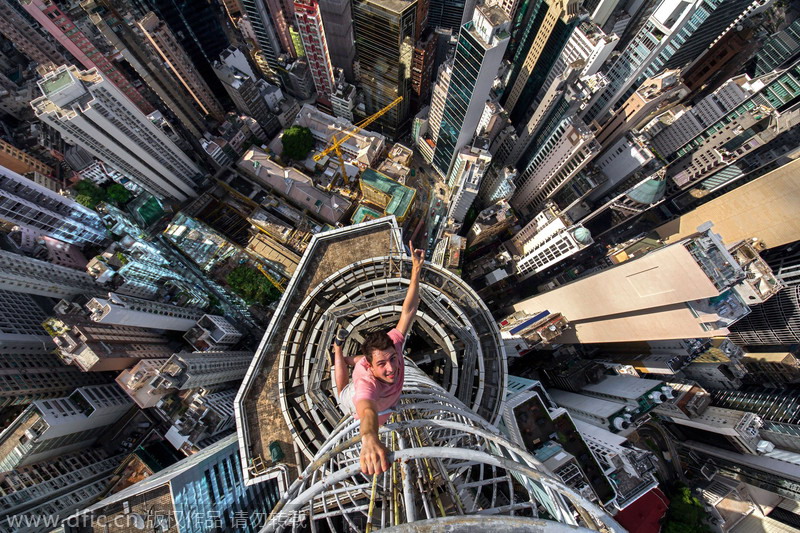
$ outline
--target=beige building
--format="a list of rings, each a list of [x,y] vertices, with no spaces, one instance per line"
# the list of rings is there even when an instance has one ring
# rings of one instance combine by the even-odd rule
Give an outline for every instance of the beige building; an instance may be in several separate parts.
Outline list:
[[[759,303],[774,295],[780,285],[769,270],[753,280],[745,279],[745,271],[725,247],[717,235],[707,230],[673,244],[656,249],[636,260],[628,261],[523,301],[514,306],[514,310],[535,314],[545,311],[561,313],[572,325],[557,341],[563,343],[594,343],[716,337],[728,334],[727,326],[749,313],[748,303]],[[769,277],[768,283],[760,284]]]
[[[35,172],[48,177],[54,175],[54,169],[36,158],[28,154],[16,147],[0,139],[0,165],[9,169],[19,174],[26,174],[30,172]]]
[[[660,237],[668,242],[676,242],[695,232],[697,227],[708,221],[713,221],[714,231],[719,234],[725,242],[734,242],[755,237],[763,241],[768,249],[800,240],[800,218],[796,215],[800,209],[800,160],[795,160],[751,182],[737,188],[656,229]]]

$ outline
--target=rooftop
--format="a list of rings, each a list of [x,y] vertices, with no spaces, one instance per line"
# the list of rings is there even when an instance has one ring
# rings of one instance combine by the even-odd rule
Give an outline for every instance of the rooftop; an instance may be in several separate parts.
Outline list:
[[[409,187],[403,185],[378,171],[371,169],[365,169],[361,174],[361,179],[362,183],[389,195],[390,199],[383,212],[388,215],[394,215],[400,218],[406,214],[413,201],[416,191]]]
[[[380,218],[384,215],[381,212],[369,207],[362,204],[363,205],[359,205],[352,217],[352,222],[356,224],[374,219]]]
[[[70,72],[69,69],[60,69],[55,71],[50,75],[45,77],[39,84],[44,94],[48,96],[61,90],[72,84],[75,81]]]

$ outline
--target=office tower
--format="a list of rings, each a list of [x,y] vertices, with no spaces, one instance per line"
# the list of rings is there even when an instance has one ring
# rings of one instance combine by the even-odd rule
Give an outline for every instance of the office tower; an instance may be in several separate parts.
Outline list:
[[[515,262],[515,272],[519,280],[530,277],[553,266],[593,244],[591,233],[580,224],[575,224],[552,203],[547,203],[545,208],[518,232],[514,235],[506,247],[510,249],[512,255],[520,257]]]
[[[447,216],[459,224],[463,223],[468,211],[477,197],[482,179],[491,163],[491,155],[487,150],[474,146],[463,148],[456,156],[448,185],[451,192],[450,204]]]
[[[58,194],[0,165],[0,189],[2,193],[0,200],[0,218],[8,222],[39,234],[49,235],[63,241],[78,244],[101,244],[107,239],[107,233],[105,227],[98,215],[94,211],[79,204],[73,200]]]
[[[194,100],[177,78],[161,60],[159,54],[148,46],[147,41],[134,32],[135,25],[131,26],[125,21],[125,17],[110,0],[86,0],[80,3],[91,20],[106,39],[125,59],[149,87],[153,90],[179,121],[193,135],[198,138],[206,128],[204,117],[199,107],[193,104]]]
[[[666,70],[661,73],[644,81],[641,85],[610,118],[603,126],[596,135],[597,140],[606,150],[629,131],[636,129],[662,107],[678,101],[688,94],[688,88],[681,82],[679,70]],[[660,154],[665,153],[656,147]]]
[[[200,73],[196,68],[192,61],[168,26],[153,12],[149,12],[145,17],[138,21],[137,25],[153,48],[167,65],[169,69],[188,93],[202,113],[218,121],[222,120],[224,111]]]
[[[758,77],[770,73],[780,68],[787,61],[795,57],[800,51],[800,19],[797,19],[785,28],[769,38],[759,49],[756,53],[754,58],[755,66],[754,76]]]
[[[787,286],[775,296],[766,302],[751,307],[751,313],[731,328],[730,339],[737,344],[742,346],[751,345],[772,345],[777,346],[793,344],[800,342],[800,324],[798,320],[800,316],[800,286]]]
[[[549,389],[548,394],[557,405],[567,410],[572,417],[616,433],[630,429],[636,409],[618,401],[602,399],[557,389]]]
[[[108,293],[108,297],[95,297],[88,301],[86,308],[92,321],[100,323],[142,327],[167,330],[186,331],[194,325],[204,315],[203,311],[193,308],[179,307],[175,305],[151,301],[112,293]]]
[[[780,287],[766,264],[761,261],[756,250],[751,248],[745,253],[757,259],[760,275],[751,270],[752,264],[732,255],[717,236],[705,227],[694,235],[669,245],[658,248],[634,260],[630,260],[515,304],[514,309],[534,314],[546,310],[560,313],[570,321],[572,327],[559,338],[560,343],[612,342],[713,337],[728,334],[729,326],[750,312],[749,306],[769,300]],[[748,280],[744,266],[754,275]]]
[[[107,491],[113,480],[114,471],[119,468],[123,456],[110,456],[101,449],[90,449],[72,453],[3,473],[3,479],[0,483],[0,521],[13,527],[16,532],[32,533],[42,528],[56,525],[70,514],[81,509],[90,504]]]
[[[19,174],[24,174],[37,172],[48,177],[53,176],[55,172],[53,168],[31,155],[30,155],[9,143],[0,139],[0,166]]]
[[[758,387],[753,387],[746,391],[717,389],[709,389],[712,405],[728,410],[745,411],[757,415],[764,421],[760,430],[762,437],[772,442],[780,448],[800,452],[800,406],[798,402],[800,395],[796,388],[788,388],[770,389]]]
[[[476,0],[429,0],[428,5],[427,26],[433,29],[441,28],[450,30],[455,33],[461,26],[471,20],[476,4]]]
[[[170,388],[184,390],[217,385],[227,382],[242,380],[253,356],[253,352],[241,351],[202,351],[191,353],[183,352],[174,354],[158,372],[158,377],[154,379],[153,386],[157,388]]]
[[[515,182],[517,188],[510,203],[519,211],[530,217],[543,207],[545,202],[569,184],[579,173],[601,150],[601,146],[595,139],[595,134],[575,115],[563,118],[539,146],[533,145],[532,156]]]
[[[72,364],[84,372],[119,371],[134,365],[141,359],[167,358],[173,353],[168,340],[163,335],[144,328],[137,327],[95,323],[79,315],[63,315],[59,313],[57,318],[52,318],[47,322],[49,330],[57,347],[57,353],[66,364]]]
[[[44,298],[35,298],[28,294],[20,292],[14,292],[0,289],[0,306],[3,310],[0,320],[0,346],[8,342],[17,342],[37,344],[44,348],[52,348],[52,341],[42,327],[42,323],[47,317],[51,310],[47,309],[49,302]]]
[[[256,120],[259,126],[271,137],[281,128],[277,118],[270,110],[265,94],[269,86],[265,80],[257,79],[252,72],[245,72],[239,69],[236,59],[244,59],[244,54],[237,49],[232,50],[228,49],[213,65],[214,70],[238,111]]]
[[[192,531],[198,526],[247,533],[256,533],[264,526],[266,518],[288,485],[284,474],[269,482],[256,485],[244,485],[241,476],[242,466],[236,436],[229,436],[123,490],[85,508],[65,521],[64,533],[88,533],[101,516],[114,520],[125,521],[131,516],[140,516],[155,523],[167,523],[177,531]],[[156,515],[149,514],[155,509]]]
[[[214,315],[207,315],[202,317],[193,328],[186,332],[184,338],[191,346],[200,351],[209,351],[232,346],[236,344],[242,337],[242,333],[223,317]]]
[[[353,8],[354,32],[360,70],[360,86],[364,96],[365,112],[367,116],[378,112],[399,97],[404,99],[372,124],[373,129],[381,129],[384,134],[393,139],[399,137],[407,127],[410,119],[411,89],[411,71],[413,64],[414,27],[417,4],[415,0],[354,0]]]
[[[598,26],[590,21],[582,20],[572,30],[558,58],[554,63],[546,77],[543,88],[549,86],[556,77],[560,76],[573,65],[577,67],[581,77],[595,75],[611,54],[619,42],[619,37],[615,34],[608,35]]]
[[[677,2],[670,0],[663,0],[650,16],[606,73],[609,83],[592,101],[584,115],[585,120],[604,122],[607,113],[616,110],[643,81],[664,69],[681,68],[697,58],[716,39],[727,33],[733,24],[764,4],[762,0],[736,0],[730,1],[708,0],[694,0],[690,2]]]
[[[334,68],[343,70],[346,82],[352,83],[356,81],[354,70],[354,64],[356,57],[356,50],[353,29],[352,0],[327,0],[318,5],[323,23],[331,61]]]
[[[298,0],[293,3],[299,32],[302,39],[303,45],[318,95],[329,99],[334,90],[335,77],[329,52],[326,34],[317,0]]]
[[[39,83],[43,96],[30,102],[38,118],[60,133],[65,140],[80,146],[94,156],[115,168],[156,196],[181,201],[196,196],[195,187],[200,170],[170,139],[129,101],[114,85],[107,82],[95,70],[79,71],[75,66],[63,66],[46,75]]]
[[[654,149],[664,157],[669,157],[681,147],[701,132],[715,123],[746,100],[751,94],[747,87],[749,79],[740,77],[728,81],[715,91],[701,100],[689,109],[677,112],[671,117],[671,121],[652,137],[651,142]]]
[[[65,48],[88,70],[94,69],[102,73],[103,77],[115,85],[141,112],[148,114],[154,111],[152,107],[124,75],[106,56],[102,54],[88,38],[52,0],[24,0],[20,2],[28,13],[32,16]]]
[[[576,0],[539,0],[524,4],[520,7],[512,24],[512,33],[515,43],[510,51],[512,66],[506,85],[506,89],[501,102],[510,115],[512,123],[519,125],[525,120],[529,105],[543,85],[548,72],[559,56],[574,26],[580,5]]]
[[[16,48],[32,60],[43,66],[50,65],[60,65],[67,62],[60,50],[42,35],[38,26],[31,23],[18,11],[15,0],[3,0],[0,4],[0,34],[13,43]]]
[[[252,28],[255,39],[255,44],[258,49],[256,55],[262,59],[274,77],[279,68],[278,58],[282,52],[282,47],[266,5],[263,0],[242,0],[242,5],[246,15],[246,19]],[[265,69],[261,67],[262,71]]]
[[[0,470],[4,471],[50,459],[63,454],[83,449],[91,445],[107,431],[109,425],[113,424],[134,405],[115,384],[80,387],[69,396],[47,400],[36,400],[17,417],[14,422],[0,433],[0,442],[5,452],[0,461]]]
[[[83,272],[5,251],[0,249],[0,289],[17,292],[55,298],[71,298],[80,294],[92,295],[99,292],[99,287],[90,276]]]
[[[433,157],[433,167],[443,178],[450,179],[450,173],[459,151],[471,141],[477,130],[485,105],[508,43],[508,19],[500,9],[490,6],[480,6],[475,9],[473,19],[463,26],[459,34],[453,66],[453,71],[447,90],[438,135],[432,139],[436,145]]]

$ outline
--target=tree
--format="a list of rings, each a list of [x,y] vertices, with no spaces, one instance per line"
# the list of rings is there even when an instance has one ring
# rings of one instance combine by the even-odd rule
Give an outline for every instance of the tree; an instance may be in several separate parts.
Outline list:
[[[280,298],[280,293],[269,281],[265,276],[258,271],[250,267],[244,265],[240,265],[235,268],[227,275],[226,280],[229,286],[245,300],[248,304],[257,304],[266,305]]]
[[[76,202],[82,205],[91,209],[95,208],[98,202],[94,200],[91,196],[84,194],[79,194],[74,198]]]
[[[710,528],[706,525],[705,520],[707,513],[702,503],[695,497],[691,493],[690,489],[685,486],[681,486],[669,495],[670,503],[662,531],[665,533],[711,533]]]
[[[75,200],[85,206],[94,209],[96,205],[106,199],[106,192],[90,180],[82,180],[73,185],[73,190],[76,194]]]
[[[282,141],[284,151],[283,154],[287,157],[294,160],[304,160],[313,147],[313,138],[309,128],[298,126],[292,126],[283,132]]]
[[[106,188],[105,192],[108,200],[118,205],[123,204],[130,200],[131,194],[122,184],[114,183]]]

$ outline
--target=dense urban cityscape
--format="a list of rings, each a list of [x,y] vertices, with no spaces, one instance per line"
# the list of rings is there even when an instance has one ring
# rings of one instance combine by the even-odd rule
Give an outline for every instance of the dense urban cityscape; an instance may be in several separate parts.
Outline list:
[[[780,0],[0,0],[0,533],[363,531],[589,531],[645,533],[782,533],[800,530],[800,35],[800,1]]]

